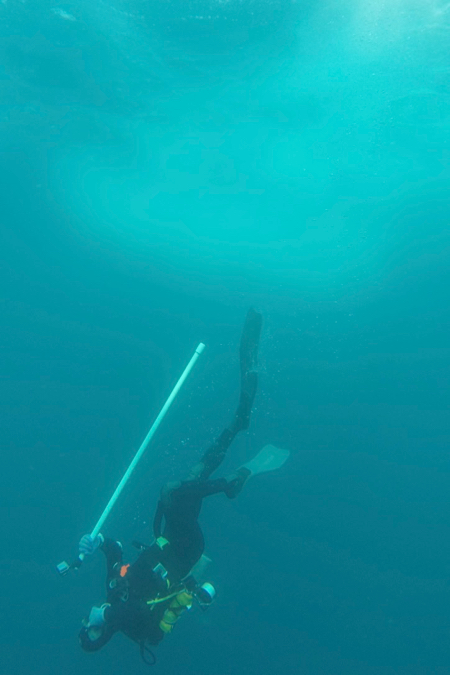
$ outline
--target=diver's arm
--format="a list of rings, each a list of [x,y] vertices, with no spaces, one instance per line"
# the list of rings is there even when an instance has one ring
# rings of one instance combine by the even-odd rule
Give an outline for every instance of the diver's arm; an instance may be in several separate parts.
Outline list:
[[[112,539],[108,538],[104,538],[103,542],[100,547],[100,549],[105,556],[107,565],[108,575],[108,579],[113,572],[115,565],[122,563],[122,547],[121,543]]]
[[[80,645],[85,652],[94,652],[100,650],[111,638],[115,631],[106,626],[103,631],[98,631],[98,635],[88,627],[83,627],[79,634],[79,639]]]

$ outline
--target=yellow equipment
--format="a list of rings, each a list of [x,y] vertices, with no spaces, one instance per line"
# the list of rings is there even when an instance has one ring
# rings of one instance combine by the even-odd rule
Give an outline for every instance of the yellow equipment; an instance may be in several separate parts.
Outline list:
[[[162,631],[167,634],[171,632],[174,626],[180,617],[184,612],[192,607],[193,599],[193,595],[185,590],[183,590],[174,597],[169,606],[165,611],[159,625]]]

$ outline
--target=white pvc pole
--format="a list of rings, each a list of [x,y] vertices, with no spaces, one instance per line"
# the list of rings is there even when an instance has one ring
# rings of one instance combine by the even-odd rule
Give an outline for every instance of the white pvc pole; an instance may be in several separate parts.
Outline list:
[[[99,533],[101,528],[130,477],[137,464],[145,451],[149,443],[162,421],[183,384],[199,357],[205,349],[205,345],[200,343],[195,352],[161,410],[140,447],[136,453],[128,468],[110,499],[107,505],[91,533],[92,539],[95,539]],[[79,557],[81,561],[85,558],[81,553]]]

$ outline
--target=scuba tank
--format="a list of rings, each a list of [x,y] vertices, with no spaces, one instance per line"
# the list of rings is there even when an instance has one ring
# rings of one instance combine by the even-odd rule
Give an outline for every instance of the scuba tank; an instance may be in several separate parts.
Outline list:
[[[163,616],[159,624],[159,626],[164,633],[167,634],[171,632],[174,626],[180,617],[184,612],[192,607],[193,598],[194,596],[186,590],[183,590],[174,597],[165,611]]]
[[[174,596],[169,605],[166,609],[159,624],[160,629],[166,634],[170,633],[180,617],[183,613],[192,607],[195,599],[203,610],[207,608],[213,601],[215,597],[215,590],[211,583],[204,583],[203,585],[197,586],[190,591],[184,588]]]

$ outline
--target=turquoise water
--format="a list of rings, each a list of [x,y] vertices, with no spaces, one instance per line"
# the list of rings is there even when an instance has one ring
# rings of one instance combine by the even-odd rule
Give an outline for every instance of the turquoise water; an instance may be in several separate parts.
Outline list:
[[[291,460],[276,474],[256,478],[233,503],[219,497],[204,505],[202,520],[218,600],[208,613],[192,613],[157,650],[158,670],[168,675],[302,673],[306,675],[450,675],[449,371],[450,157],[450,5],[443,0],[347,0],[332,2],[229,0],[63,3],[4,0],[0,5],[1,276],[0,297],[2,467],[0,473],[2,643],[4,675],[145,672],[135,647],[119,637],[97,656],[82,654],[76,639],[82,617],[103,598],[104,561],[95,559],[70,578],[58,579],[53,565],[76,552],[78,537],[89,531],[198,342],[205,341],[206,350],[106,526],[106,533],[122,540],[131,559],[133,538],[146,539],[160,485],[183,474],[230,418],[238,392],[238,339],[247,308],[254,304],[265,317],[260,359],[260,387],[250,430],[235,441],[222,471],[244,462],[268,442],[291,450]]]

